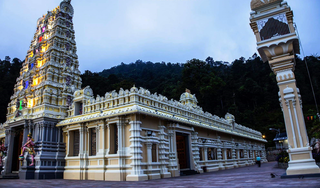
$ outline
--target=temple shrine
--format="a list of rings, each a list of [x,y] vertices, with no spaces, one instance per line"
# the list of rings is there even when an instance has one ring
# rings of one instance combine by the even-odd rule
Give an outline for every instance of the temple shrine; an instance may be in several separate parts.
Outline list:
[[[59,179],[122,181],[136,181],[174,177],[190,173],[202,173],[240,167],[254,164],[257,156],[261,157],[262,162],[266,162],[265,143],[261,133],[236,123],[233,115],[228,113],[223,118],[203,111],[199,105],[196,96],[188,90],[182,94],[179,101],[168,98],[160,94],[153,94],[145,88],[138,88],[134,86],[130,89],[106,92],[104,96],[94,96],[92,89],[88,86],[81,88],[81,82],[73,22],[74,11],[70,0],[63,0],[59,6],[38,19],[35,33],[15,86],[11,101],[8,105],[7,121],[0,128],[0,136],[3,140],[7,155],[2,157],[3,165],[2,176],[12,176],[17,175],[21,179]]]

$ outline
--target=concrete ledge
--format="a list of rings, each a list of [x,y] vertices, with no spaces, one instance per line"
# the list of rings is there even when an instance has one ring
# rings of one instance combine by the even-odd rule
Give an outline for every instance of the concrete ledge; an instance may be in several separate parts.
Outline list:
[[[219,167],[207,167],[206,170],[206,172],[218,171],[219,169]]]
[[[154,174],[148,174],[148,178],[149,180],[156,179],[161,179],[160,173],[156,173]]]
[[[296,178],[300,178],[298,179],[302,178],[301,179],[305,178],[314,177],[320,177],[320,173],[314,174],[307,174],[293,175],[287,175],[285,172],[282,176],[281,174],[281,179]]]
[[[161,174],[161,178],[170,178],[171,177],[171,173],[169,172]]]
[[[171,177],[176,177],[180,176],[180,171],[178,170],[167,170],[171,173]]]
[[[127,181],[144,181],[148,180],[148,176],[146,174],[143,174],[139,175],[127,175],[126,180]]]

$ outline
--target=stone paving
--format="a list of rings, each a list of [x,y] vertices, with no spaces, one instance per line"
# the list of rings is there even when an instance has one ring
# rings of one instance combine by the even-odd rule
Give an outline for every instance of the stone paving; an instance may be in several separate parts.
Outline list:
[[[126,182],[104,181],[78,180],[18,180],[0,179],[0,187],[3,188],[26,187],[24,188],[39,187],[51,188],[54,187],[66,187],[70,188],[77,187],[90,187],[94,188],[99,187],[138,187],[142,188],[147,187],[159,187],[163,188],[168,187],[243,187],[247,188],[252,187],[313,187],[320,187],[320,177],[315,178],[293,179],[280,179],[280,175],[284,173],[286,169],[275,168],[276,162],[263,163],[260,168],[256,166],[243,167],[239,168],[220,171],[201,174],[164,179],[144,181],[142,182]],[[277,175],[274,179],[270,177],[271,172]]]

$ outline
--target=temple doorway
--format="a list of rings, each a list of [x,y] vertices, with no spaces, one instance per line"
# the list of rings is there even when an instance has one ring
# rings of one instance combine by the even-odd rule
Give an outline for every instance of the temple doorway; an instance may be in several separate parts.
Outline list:
[[[19,171],[19,162],[20,164],[19,157],[20,153],[21,155],[21,150],[23,138],[23,128],[20,128],[16,129],[15,133],[13,146],[12,164],[12,173],[18,173]]]
[[[185,170],[190,169],[190,163],[189,148],[188,135],[186,134],[178,133],[176,134],[176,138],[177,152],[179,161],[180,169],[181,170]]]

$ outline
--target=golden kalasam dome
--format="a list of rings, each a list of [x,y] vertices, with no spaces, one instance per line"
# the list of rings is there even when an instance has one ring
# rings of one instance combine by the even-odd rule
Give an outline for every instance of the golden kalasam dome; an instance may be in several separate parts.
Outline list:
[[[251,9],[254,10],[258,8],[262,7],[268,4],[276,2],[281,2],[284,0],[251,0]]]

